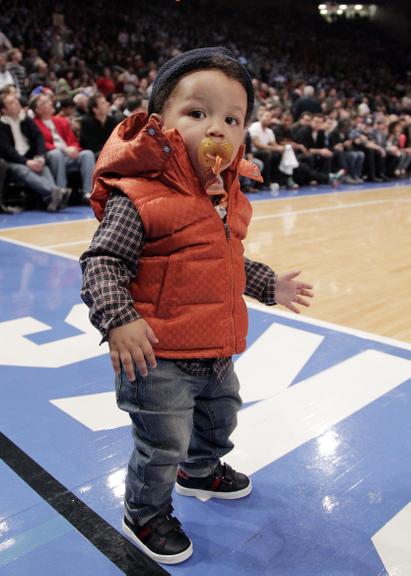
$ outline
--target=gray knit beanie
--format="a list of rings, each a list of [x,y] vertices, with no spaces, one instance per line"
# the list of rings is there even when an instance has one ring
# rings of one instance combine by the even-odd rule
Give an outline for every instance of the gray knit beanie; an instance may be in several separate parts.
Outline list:
[[[157,113],[161,113],[165,103],[174,88],[177,84],[181,76],[189,72],[206,69],[220,69],[230,77],[237,79],[245,89],[247,94],[247,101],[246,122],[250,119],[254,105],[254,91],[250,76],[245,66],[241,64],[231,51],[223,47],[205,47],[191,50],[174,57],[162,65],[153,84],[148,106],[148,114]]]

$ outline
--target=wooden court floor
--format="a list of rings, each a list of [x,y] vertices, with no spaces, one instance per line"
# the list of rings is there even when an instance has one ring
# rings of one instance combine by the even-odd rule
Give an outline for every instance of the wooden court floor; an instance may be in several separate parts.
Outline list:
[[[256,201],[253,205],[253,217],[246,245],[246,255],[252,259],[265,262],[278,272],[303,269],[303,277],[315,286],[315,299],[310,309],[302,311],[304,315],[341,325],[404,341],[411,342],[411,185],[313,195],[291,195],[285,198]],[[96,220],[90,219],[0,230],[0,236],[74,259],[86,249],[97,226]]]

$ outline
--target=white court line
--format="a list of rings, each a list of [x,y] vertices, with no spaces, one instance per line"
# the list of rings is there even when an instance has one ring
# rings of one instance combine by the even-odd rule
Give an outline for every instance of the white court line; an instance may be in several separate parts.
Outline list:
[[[257,204],[261,203],[277,201],[277,202],[293,200],[298,200],[306,198],[315,197],[315,198],[319,197],[332,195],[343,196],[347,194],[355,194],[359,196],[368,193],[382,191],[386,191],[389,189],[400,190],[404,188],[409,189],[411,186],[411,181],[405,184],[382,187],[372,187],[364,189],[355,188],[341,191],[331,189],[328,191],[320,191],[307,194],[303,194],[295,193],[295,195],[283,196],[272,196],[271,198],[263,199],[257,199],[253,200],[252,197],[248,197],[250,201]],[[269,193],[269,190],[264,191]]]
[[[23,230],[42,227],[47,226],[55,226],[66,225],[81,222],[94,221],[97,219],[94,217],[89,217],[85,218],[82,218],[69,220],[65,220],[53,222],[46,222],[39,224],[35,224],[18,226],[12,227],[0,228],[0,234],[10,231]]]
[[[266,306],[256,302],[252,302],[247,299],[247,307],[253,309],[274,315],[281,316],[288,319],[340,332],[361,338],[375,341],[386,345],[393,346],[409,351],[411,351],[411,344],[407,342],[398,340],[392,338],[386,337],[345,326],[336,324],[306,316],[280,310],[275,307]]]
[[[86,243],[90,243],[90,238],[86,238],[88,239],[78,241],[68,242],[55,244],[47,245],[46,247],[47,249],[51,249],[60,247],[64,247],[71,246],[80,245]]]
[[[338,424],[398,387],[411,377],[411,361],[394,355],[371,349],[366,349],[296,384],[279,391],[274,390],[274,395],[245,408],[239,412],[238,425],[231,438],[235,446],[229,457],[229,464],[235,469],[241,469],[246,474],[252,474],[317,437],[319,443]],[[242,386],[252,387],[255,379],[255,373],[253,379],[243,382]],[[271,378],[275,378],[275,357],[272,358]],[[359,485],[365,479],[361,478],[350,490]],[[292,362],[292,353],[288,359]]]
[[[389,576],[409,576],[411,573],[411,552],[409,543],[411,531],[411,501],[383,526],[371,539],[386,569]]]
[[[349,208],[353,208],[370,205],[375,205],[388,203],[392,203],[397,201],[404,202],[411,202],[411,199],[405,198],[398,198],[394,199],[390,199],[371,201],[360,202],[351,204],[343,204],[335,206],[324,207],[314,208],[299,210],[294,210],[286,212],[265,215],[259,216],[253,216],[253,221],[287,217],[288,216],[293,216],[302,214],[323,212],[335,210],[339,210]]]
[[[56,251],[45,247],[33,245],[29,243],[24,242],[13,239],[5,238],[0,236],[0,242],[4,241],[5,242],[26,248],[46,253],[55,256],[57,256],[77,261],[80,259],[74,255],[64,254]]]

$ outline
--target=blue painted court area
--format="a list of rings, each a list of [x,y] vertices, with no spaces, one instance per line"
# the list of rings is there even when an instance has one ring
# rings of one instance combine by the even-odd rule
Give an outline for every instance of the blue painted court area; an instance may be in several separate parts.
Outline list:
[[[236,466],[251,474],[254,490],[245,500],[204,502],[175,495],[175,511],[194,543],[194,556],[182,565],[166,568],[171,575],[207,576],[214,572],[226,576],[242,575],[321,576],[380,576],[387,574],[381,555],[372,542],[373,536],[411,502],[411,346],[266,309],[251,307],[248,357],[237,359],[245,398],[236,438],[237,448],[231,455]],[[0,412],[1,432],[112,527],[120,531],[125,470],[131,450],[130,428],[115,407],[113,377],[107,353],[98,345],[99,335],[87,326],[87,312],[79,299],[80,271],[76,261],[0,241],[1,278],[0,289]],[[114,575],[122,572],[24,482],[6,463],[0,460],[0,575]]]
[[[67,575],[79,574],[91,576],[95,574],[113,575],[122,573],[102,554],[74,529],[72,525],[48,505],[15,474],[7,465],[0,461],[0,574],[15,576],[31,574],[58,574]]]

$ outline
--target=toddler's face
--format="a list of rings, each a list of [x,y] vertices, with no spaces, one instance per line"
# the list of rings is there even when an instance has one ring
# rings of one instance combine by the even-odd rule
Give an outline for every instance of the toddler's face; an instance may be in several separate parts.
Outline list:
[[[238,81],[228,77],[220,70],[211,69],[194,72],[182,78],[173,91],[165,105],[162,115],[163,129],[177,129],[184,141],[191,161],[196,172],[200,178],[207,169],[201,165],[197,157],[198,148],[202,139],[209,138],[217,143],[228,142],[232,147],[231,159],[223,161],[222,170],[228,167],[238,152],[239,146],[243,143],[245,130],[245,118],[247,106],[247,95],[245,89]]]

